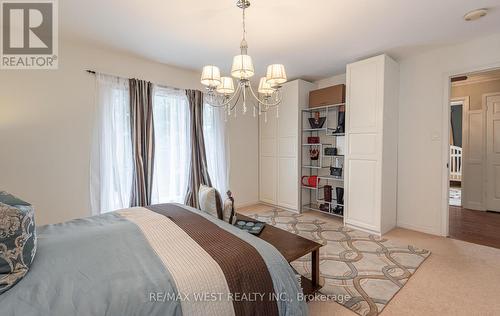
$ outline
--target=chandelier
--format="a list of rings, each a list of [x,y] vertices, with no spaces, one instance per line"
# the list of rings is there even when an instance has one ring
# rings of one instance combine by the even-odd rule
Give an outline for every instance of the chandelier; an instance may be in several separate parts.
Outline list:
[[[249,79],[254,76],[254,68],[251,56],[247,55],[248,47],[246,39],[245,11],[250,5],[249,0],[238,0],[237,5],[242,11],[242,25],[243,33],[240,45],[240,54],[234,57],[231,70],[231,76],[236,79],[236,90],[232,77],[221,77],[220,70],[217,66],[211,65],[204,66],[201,75],[201,83],[206,86],[205,102],[214,107],[223,107],[227,117],[233,112],[235,116],[237,112],[236,107],[241,100],[243,114],[247,113],[247,104],[253,107],[253,116],[264,114],[267,122],[267,113],[271,108],[276,107],[276,116],[279,117],[279,105],[282,101],[281,84],[285,83],[287,79],[284,65],[280,64],[272,64],[267,67],[266,76],[260,78],[256,94]]]

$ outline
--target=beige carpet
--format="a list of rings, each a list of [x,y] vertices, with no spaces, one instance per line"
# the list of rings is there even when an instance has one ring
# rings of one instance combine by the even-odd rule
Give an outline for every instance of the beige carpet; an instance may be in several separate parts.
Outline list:
[[[398,228],[383,236],[395,243],[402,244],[411,244],[421,248],[429,249],[432,254],[384,309],[380,315],[384,316],[395,315],[499,315],[500,307],[500,299],[498,299],[500,291],[500,250],[451,239],[420,233]],[[337,315],[349,315],[353,316],[357,314],[341,305],[331,301],[327,302],[316,301],[308,303],[310,315],[316,316]],[[249,214],[270,211],[272,207],[258,204],[254,206],[238,209],[238,212]],[[333,217],[314,212],[310,212],[318,216],[332,219]]]

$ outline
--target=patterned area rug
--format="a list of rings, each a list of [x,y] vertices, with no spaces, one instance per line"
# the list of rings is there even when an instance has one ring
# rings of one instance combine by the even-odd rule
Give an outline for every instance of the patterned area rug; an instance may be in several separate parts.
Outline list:
[[[251,215],[255,219],[263,221],[315,241],[324,245],[320,250],[320,282],[322,286],[320,293],[332,297],[340,304],[361,315],[378,315],[394,296],[404,285],[424,260],[430,255],[429,251],[413,247],[393,244],[389,240],[345,227],[340,222],[312,212],[299,214],[277,209]],[[292,266],[302,275],[309,277],[311,273],[310,266],[311,259],[308,255],[292,262]]]

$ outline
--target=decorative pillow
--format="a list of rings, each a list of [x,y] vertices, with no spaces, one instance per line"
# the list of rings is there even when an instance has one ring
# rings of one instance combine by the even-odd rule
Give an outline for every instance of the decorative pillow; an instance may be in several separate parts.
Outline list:
[[[222,202],[221,197],[218,191],[214,188],[205,185],[201,185],[198,192],[199,206],[201,210],[213,216],[223,220],[223,215]]]
[[[23,278],[28,271],[33,261],[36,251],[36,232],[34,218],[34,210],[31,205],[1,190],[0,195],[0,294],[6,291],[16,284],[19,280]]]

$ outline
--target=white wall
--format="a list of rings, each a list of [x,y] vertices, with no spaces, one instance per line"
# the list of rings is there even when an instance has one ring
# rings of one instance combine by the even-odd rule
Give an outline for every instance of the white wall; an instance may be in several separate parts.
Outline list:
[[[444,201],[446,181],[441,181],[447,172],[444,161],[446,153],[443,149],[448,140],[445,134],[448,127],[444,121],[447,114],[444,110],[444,105],[448,100],[448,88],[447,79],[449,75],[462,73],[492,67],[500,67],[500,34],[498,34],[455,45],[442,47],[428,52],[400,59],[400,100],[399,123],[398,202],[398,226],[436,234],[444,234],[447,223],[447,219],[441,215],[446,205]]]
[[[54,71],[0,70],[0,190],[10,191],[35,205],[37,224],[55,223],[66,220],[90,215],[89,198],[89,160],[94,111],[94,98],[95,82],[94,77],[83,70],[90,69],[126,77],[134,77],[173,87],[201,89],[198,72],[178,68],[153,62],[122,53],[93,47],[79,43],[61,42],[59,69]],[[258,183],[256,178],[257,158],[243,152],[257,148],[256,121],[241,120],[241,125],[230,127],[232,136],[230,144],[232,153],[239,148],[241,153],[232,154],[234,168],[240,167],[243,173],[239,177],[237,169],[232,172],[231,187],[242,200],[252,200],[256,195]]]
[[[315,81],[316,87],[317,85],[316,89],[320,89],[331,86],[341,84],[346,84],[346,75],[344,72],[343,74],[335,75],[330,77]]]

